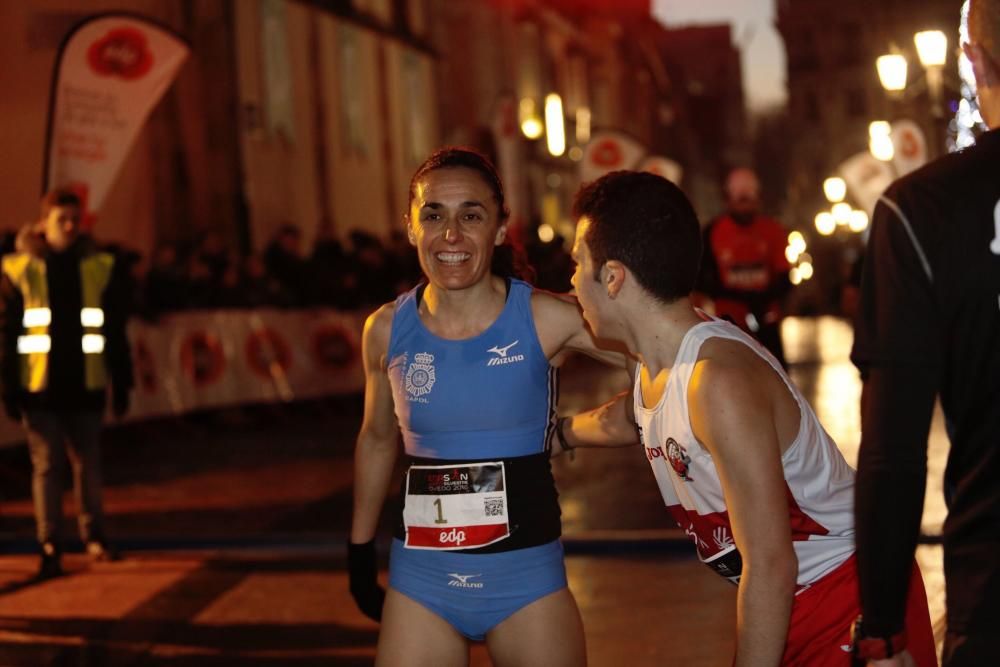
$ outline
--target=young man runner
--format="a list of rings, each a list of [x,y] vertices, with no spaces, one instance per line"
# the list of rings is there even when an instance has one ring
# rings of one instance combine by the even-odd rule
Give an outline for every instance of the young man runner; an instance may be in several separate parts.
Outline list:
[[[638,359],[631,407],[643,446],[669,512],[695,543],[700,560],[738,586],[736,665],[774,665],[845,666],[851,663],[851,625],[858,614],[853,508],[854,474],[778,361],[755,340],[730,323],[709,318],[692,307],[688,297],[695,283],[702,247],[697,217],[684,194],[667,180],[648,173],[615,172],[581,189],[573,211],[578,223],[573,255],[577,265],[573,281],[585,319],[598,338],[621,340]],[[619,445],[635,439],[627,398],[558,423],[564,447]],[[922,580],[914,564],[910,581],[908,625],[913,653],[920,667],[937,665]]]

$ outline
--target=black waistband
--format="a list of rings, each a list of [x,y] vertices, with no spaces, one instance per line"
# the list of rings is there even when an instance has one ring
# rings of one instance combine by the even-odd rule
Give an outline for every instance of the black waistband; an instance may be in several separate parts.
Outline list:
[[[551,470],[550,453],[544,452],[538,454],[514,458],[462,460],[408,457],[408,466],[425,465],[434,466],[467,464],[491,461],[503,461],[504,465],[510,530],[510,537],[484,547],[456,551],[460,553],[473,553],[478,554],[495,553],[542,545],[559,538],[561,534],[561,523],[557,492]],[[405,529],[402,518],[402,510],[406,495],[404,475],[401,503],[394,533],[396,538],[405,540]]]

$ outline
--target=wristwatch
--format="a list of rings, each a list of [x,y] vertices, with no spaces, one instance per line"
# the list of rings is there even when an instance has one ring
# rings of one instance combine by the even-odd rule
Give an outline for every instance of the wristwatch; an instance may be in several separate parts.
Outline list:
[[[888,637],[871,637],[866,634],[863,627],[863,617],[859,615],[852,627],[852,653],[855,658],[862,661],[888,659],[904,650],[907,643],[906,631],[901,631]]]

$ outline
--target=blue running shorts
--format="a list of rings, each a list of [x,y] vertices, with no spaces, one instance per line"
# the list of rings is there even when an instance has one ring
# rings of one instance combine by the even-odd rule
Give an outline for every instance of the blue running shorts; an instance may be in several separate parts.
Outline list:
[[[488,631],[516,612],[537,600],[567,586],[562,543],[558,540],[537,546],[490,554],[475,554],[405,548],[402,541],[394,538],[390,554],[389,583],[392,588],[419,603],[447,621],[461,634],[472,640],[483,640]]]

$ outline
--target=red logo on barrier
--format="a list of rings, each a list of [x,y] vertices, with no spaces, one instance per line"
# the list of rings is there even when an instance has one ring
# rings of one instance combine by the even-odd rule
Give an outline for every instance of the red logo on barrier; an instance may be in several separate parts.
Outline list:
[[[274,371],[286,372],[290,368],[292,361],[292,355],[291,348],[281,335],[268,327],[251,332],[247,340],[245,352],[248,365],[254,372],[264,378],[269,379],[274,375]]]
[[[338,325],[326,325],[317,329],[314,335],[312,347],[314,357],[322,366],[335,369],[343,369],[352,365],[357,359],[356,347],[352,339],[343,328]]]
[[[217,337],[206,332],[194,332],[186,337],[181,345],[180,356],[181,366],[184,373],[196,386],[201,387],[215,383],[221,376],[225,368],[225,356],[221,343]]]
[[[592,162],[602,167],[612,167],[621,165],[623,158],[621,149],[617,142],[611,139],[605,139],[597,144],[594,149],[591,157]]]
[[[144,340],[137,340],[134,349],[135,370],[139,385],[145,391],[151,394],[156,392],[158,388],[158,382],[156,372],[156,364],[150,351]]]
[[[146,37],[140,30],[133,28],[117,28],[110,31],[102,38],[93,43],[87,51],[87,60],[92,70],[100,76],[118,76],[127,80],[139,79],[149,72],[153,64],[152,54],[148,47]]]

